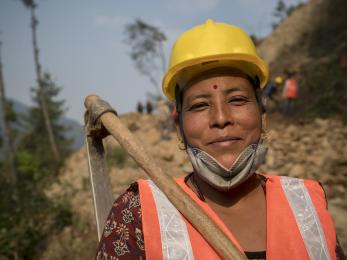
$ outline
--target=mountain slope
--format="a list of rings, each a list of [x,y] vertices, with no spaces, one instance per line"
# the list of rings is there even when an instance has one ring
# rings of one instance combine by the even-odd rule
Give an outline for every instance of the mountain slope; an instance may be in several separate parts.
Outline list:
[[[306,4],[297,9],[274,30],[272,34],[262,41],[258,47],[260,53],[269,64],[271,73],[273,78],[278,75],[285,76],[286,72],[293,72],[299,83],[299,104],[297,107],[298,114],[320,116],[338,115],[347,119],[347,74],[347,69],[341,65],[341,59],[347,55],[347,16],[345,15],[347,11],[347,1],[343,0],[328,1],[326,0],[311,0]]]

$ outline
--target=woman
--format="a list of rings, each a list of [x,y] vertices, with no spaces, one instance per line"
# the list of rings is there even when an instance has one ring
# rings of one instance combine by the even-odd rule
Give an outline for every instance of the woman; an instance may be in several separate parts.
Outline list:
[[[174,115],[177,131],[186,148],[188,156],[193,166],[194,172],[177,180],[182,189],[220,226],[223,231],[249,259],[336,259],[337,241],[332,221],[326,209],[324,193],[319,184],[313,181],[257,174],[256,169],[264,161],[266,149],[262,143],[262,135],[266,126],[266,117],[261,101],[261,89],[266,85],[268,78],[268,69],[266,64],[257,54],[250,37],[239,28],[234,26],[207,20],[205,24],[197,26],[183,34],[176,42],[172,51],[169,68],[163,79],[163,91],[167,98],[176,104]],[[154,184],[148,181],[140,180],[134,184],[115,202],[105,226],[104,234],[100,242],[96,259],[219,259],[218,255],[188,221],[183,218]]]

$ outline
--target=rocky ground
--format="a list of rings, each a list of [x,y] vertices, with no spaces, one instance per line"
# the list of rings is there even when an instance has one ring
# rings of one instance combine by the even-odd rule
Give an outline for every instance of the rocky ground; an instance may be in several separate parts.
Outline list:
[[[320,181],[325,189],[329,205],[329,210],[333,217],[339,238],[346,252],[347,249],[347,205],[346,201],[347,177],[347,125],[337,119],[317,119],[286,122],[279,117],[272,116],[269,120],[266,140],[269,150],[266,162],[260,170],[271,174],[286,175],[295,177],[315,179]],[[92,200],[90,189],[86,151],[83,148],[70,156],[61,174],[59,183],[54,184],[48,192],[52,197],[65,197],[71,200],[74,216],[73,225],[66,228],[63,232],[52,237],[49,246],[42,259],[90,259],[94,254],[97,242]],[[186,158],[185,152],[178,149],[176,133],[172,132],[170,140],[161,140],[158,118],[154,115],[140,115],[133,113],[122,117],[122,121],[130,128],[138,140],[143,144],[150,155],[166,172],[173,176],[179,175],[190,171],[191,167]],[[113,191],[115,198],[126,189],[128,185],[140,177],[145,177],[143,172],[120,148],[116,142],[109,138],[105,143],[108,153],[108,163],[112,166],[109,170],[112,181]]]
[[[302,178],[314,179],[319,181],[325,190],[328,202],[329,211],[333,218],[340,242],[343,246],[345,253],[347,249],[347,146],[347,125],[336,119],[315,119],[311,120],[304,120],[293,123],[275,123],[269,131],[268,136],[269,150],[266,163],[262,168],[265,171],[280,175],[285,175]]]

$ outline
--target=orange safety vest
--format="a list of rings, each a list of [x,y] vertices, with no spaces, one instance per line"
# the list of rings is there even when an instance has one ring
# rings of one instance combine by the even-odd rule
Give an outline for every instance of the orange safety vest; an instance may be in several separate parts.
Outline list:
[[[336,237],[334,226],[331,218],[326,208],[326,203],[324,191],[318,183],[314,181],[281,176],[266,176],[267,238],[266,259],[335,259]],[[146,259],[221,259],[213,249],[194,227],[179,213],[154,183],[147,180],[138,180],[142,213],[142,221]],[[184,176],[176,180],[180,186],[211,218],[223,231],[232,242],[242,251],[244,251],[233,235],[208,205],[199,199],[196,195],[184,182]]]
[[[297,81],[294,79],[288,79],[286,82],[285,87],[285,91],[284,96],[289,99],[293,99],[297,98],[298,93],[297,92],[298,87],[297,86]]]

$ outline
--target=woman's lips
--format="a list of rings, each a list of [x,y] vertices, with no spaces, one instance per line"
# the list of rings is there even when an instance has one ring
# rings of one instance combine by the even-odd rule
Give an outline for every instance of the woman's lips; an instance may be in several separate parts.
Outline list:
[[[208,145],[219,146],[227,146],[232,145],[242,140],[240,137],[227,136],[225,137],[219,137],[215,139],[208,143]]]

